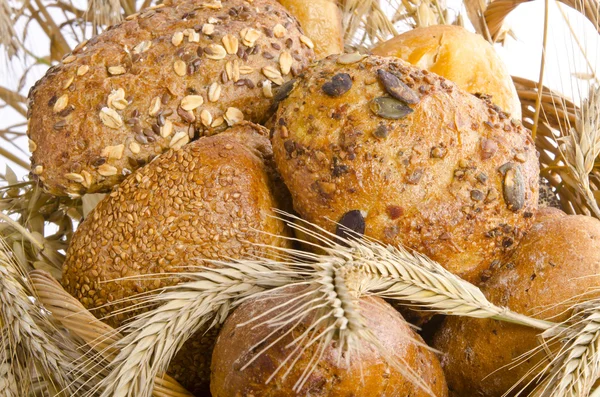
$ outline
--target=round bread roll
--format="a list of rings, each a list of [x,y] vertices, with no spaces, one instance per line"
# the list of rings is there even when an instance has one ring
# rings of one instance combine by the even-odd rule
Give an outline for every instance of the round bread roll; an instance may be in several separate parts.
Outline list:
[[[460,26],[448,25],[437,25],[410,30],[378,45],[371,50],[374,55],[398,57],[420,68],[428,70],[455,82],[458,87],[473,94],[485,94],[491,96],[491,101],[515,118],[521,119],[521,106],[517,92],[507,68],[494,49],[492,45],[479,35],[471,32]]]
[[[293,330],[283,329],[271,336],[267,343],[278,341],[247,368],[241,369],[260,349],[249,350],[272,332],[274,328],[250,322],[259,315],[283,303],[303,290],[289,289],[285,292],[244,303],[229,316],[219,334],[212,357],[211,392],[213,397],[236,397],[246,396],[279,397],[305,396],[334,397],[367,396],[389,397],[402,396],[421,397],[432,396],[404,376],[395,368],[387,363],[375,347],[365,342],[353,353],[348,364],[334,342],[327,345],[313,372],[300,390],[293,390],[295,384],[307,368],[312,365],[311,358],[318,353],[318,342],[309,347],[300,355],[293,353],[297,345],[288,345],[310,327],[309,316],[305,317]],[[412,370],[414,375],[438,397],[447,396],[447,387],[438,360],[432,352],[423,346],[424,342],[392,307],[380,298],[372,297],[362,297],[359,305],[366,324],[387,352]],[[267,383],[268,379],[279,365],[292,353],[293,358]],[[289,362],[298,357],[287,377],[282,376],[290,367]],[[268,315],[271,319],[284,311],[281,307]],[[251,323],[242,327],[237,324]]]
[[[403,244],[436,260],[452,272],[470,281],[479,281],[479,275],[496,260],[511,252],[532,222],[533,212],[537,209],[539,168],[535,147],[528,130],[489,103],[462,91],[451,82],[431,73],[417,69],[399,59],[348,54],[340,56],[331,56],[310,68],[281,103],[275,117],[272,142],[277,166],[292,195],[294,207],[303,218],[333,232],[344,233],[333,221],[391,245]]]
[[[314,0],[310,1],[302,0],[278,0],[282,5],[286,7],[291,14],[298,19],[306,35],[311,38],[315,45],[314,51],[317,58],[320,59],[332,54],[337,54],[342,53],[344,49],[342,19],[342,14],[335,0]]]
[[[189,270],[188,266],[213,265],[200,259],[225,259],[268,254],[265,249],[257,245],[289,246],[284,236],[290,235],[283,222],[275,218],[272,209],[281,206],[276,198],[279,187],[271,166],[272,153],[265,129],[243,122],[221,134],[202,138],[180,149],[169,151],[130,176],[98,205],[81,224],[73,236],[63,269],[63,287],[97,316],[113,326],[118,326],[138,311],[110,316],[115,310],[124,309],[127,305],[113,302],[181,281],[176,277],[139,279],[140,275],[181,272]],[[210,354],[217,330],[212,330],[207,334],[202,330],[173,361],[169,373],[191,391],[205,396],[208,392]]]
[[[600,221],[587,216],[567,216],[554,211],[544,211],[521,243],[512,260],[497,268],[482,289],[489,301],[526,315],[558,322],[563,321],[571,315],[567,308],[579,300],[597,297],[592,295],[582,296],[591,287],[597,287],[600,281]],[[441,359],[449,386],[456,396],[489,396],[500,397],[525,376],[519,387],[524,386],[538,370],[533,369],[546,355],[542,351],[515,366],[513,361],[539,345],[538,335],[541,331],[500,321],[475,319],[463,317],[448,317],[434,338],[433,346],[442,352]],[[526,376],[531,369],[534,374]]]
[[[302,34],[298,23],[283,7],[273,0],[256,0],[251,3],[243,0],[167,1],[163,4],[144,11],[80,45],[31,89],[29,96],[30,111],[28,131],[32,153],[32,172],[51,194],[77,196],[85,193],[102,192],[121,182],[128,174],[170,148],[179,148],[198,136],[214,134],[243,120],[262,123],[272,114],[273,91],[302,70],[314,56],[312,41]]]

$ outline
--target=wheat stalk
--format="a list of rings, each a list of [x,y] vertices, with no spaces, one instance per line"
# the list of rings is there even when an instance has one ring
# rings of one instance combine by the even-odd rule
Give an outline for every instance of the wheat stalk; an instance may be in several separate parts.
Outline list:
[[[600,218],[600,209],[590,185],[590,175],[595,167],[595,163],[600,153],[600,86],[591,86],[588,98],[584,100],[582,105],[577,115],[575,127],[571,127],[566,136],[558,138],[559,148],[572,175],[576,182],[575,185],[586,200],[596,217]]]

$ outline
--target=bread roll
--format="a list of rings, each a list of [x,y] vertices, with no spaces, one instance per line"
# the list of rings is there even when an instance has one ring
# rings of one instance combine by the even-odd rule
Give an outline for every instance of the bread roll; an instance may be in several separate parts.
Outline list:
[[[511,252],[532,222],[532,216],[537,207],[537,192],[539,169],[535,147],[528,130],[492,105],[460,90],[451,82],[431,73],[417,69],[399,59],[348,54],[340,56],[331,56],[308,69],[287,98],[281,102],[275,118],[272,143],[277,166],[292,195],[295,208],[302,217],[333,232],[337,227],[332,221],[354,227],[355,231],[394,245],[403,244],[433,258],[454,273],[471,281],[478,282],[480,273],[494,261]]]
[[[298,19],[306,35],[311,38],[315,45],[314,51],[317,59],[323,58],[329,55],[342,53],[344,49],[342,19],[342,14],[335,0],[314,0],[310,1],[302,0],[278,0],[282,5],[286,7],[291,14]]]
[[[130,176],[98,205],[81,224],[73,236],[63,269],[62,286],[97,316],[113,326],[118,326],[135,313],[108,315],[129,305],[113,302],[180,281],[177,277],[139,279],[134,276],[187,271],[187,266],[212,265],[200,259],[226,259],[254,255],[266,256],[265,249],[255,244],[287,246],[289,242],[283,238],[289,234],[282,221],[275,219],[272,209],[280,206],[275,198],[278,187],[270,165],[272,153],[264,128],[243,122],[221,134],[202,138],[180,149],[167,152],[148,165]],[[210,354],[216,333],[203,334],[204,330],[184,348],[171,365],[170,373],[191,391],[206,395],[208,389]]]
[[[256,322],[239,328],[242,323],[249,322],[257,316],[295,296],[287,291],[280,295],[274,295],[242,304],[225,322],[216,343],[212,360],[211,391],[213,397],[240,397],[245,396],[278,397],[306,396],[335,397],[365,396],[392,397],[400,396],[423,397],[431,395],[414,384],[383,359],[374,346],[367,343],[361,345],[360,351],[353,351],[349,366],[343,357],[339,359],[339,350],[333,342],[325,347],[323,356],[317,363],[314,371],[300,390],[292,391],[293,387],[305,369],[312,364],[310,360],[317,351],[317,343],[307,348],[295,364],[286,378],[282,375],[291,367],[287,363],[267,385],[267,380],[273,372],[293,351],[296,346],[287,345],[304,332],[310,324],[307,316],[286,336],[287,327],[271,337],[268,343],[275,341],[279,336],[283,337],[246,369],[240,369],[260,350],[248,351],[274,330],[264,325],[256,327]],[[422,346],[422,340],[392,307],[379,298],[365,297],[360,299],[360,308],[368,326],[388,353],[413,370],[415,376],[432,391],[435,396],[442,397],[447,395],[447,389],[438,360],[432,352]],[[282,313],[284,309],[280,308],[269,315],[269,319]]]
[[[420,68],[428,70],[455,82],[459,88],[474,94],[480,93],[490,95],[491,101],[515,118],[521,119],[521,106],[517,92],[507,68],[494,49],[492,45],[479,35],[468,31],[462,27],[451,25],[437,25],[410,30],[378,45],[371,50],[374,55],[398,57]]]
[[[180,147],[195,138],[219,132],[243,119],[260,123],[270,116],[274,90],[305,67],[313,57],[312,42],[301,33],[298,22],[280,5],[272,0],[256,0],[251,3],[241,0],[185,0],[174,2],[167,0],[164,4],[145,11],[80,45],[58,65],[49,69],[46,75],[30,90],[29,101],[30,109],[28,130],[32,151],[32,172],[51,194],[78,196],[85,193],[104,192],[120,182],[130,173],[172,147]]]
[[[549,212],[545,211],[522,241],[513,258],[494,272],[484,286],[483,291],[489,300],[497,305],[505,306],[516,312],[557,322],[564,321],[571,313],[565,309],[579,300],[587,298],[581,296],[591,287],[597,287],[600,281],[600,221],[587,216],[566,216],[555,211]],[[545,354],[541,352],[515,366],[513,361],[540,344],[537,336],[541,331],[494,320],[484,320],[461,317],[448,317],[434,339],[434,347],[442,352],[441,359],[450,389],[458,396],[502,396],[541,360],[545,360]],[[522,386],[533,377],[528,376]],[[594,297],[588,294],[587,299]]]

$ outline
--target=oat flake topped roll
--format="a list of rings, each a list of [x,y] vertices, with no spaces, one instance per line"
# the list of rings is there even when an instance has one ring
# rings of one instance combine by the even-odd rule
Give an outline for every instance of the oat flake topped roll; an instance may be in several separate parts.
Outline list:
[[[314,56],[312,41],[302,33],[296,20],[278,2],[267,0],[244,1],[240,0],[184,0],[147,9],[88,41],[81,44],[58,65],[49,69],[46,75],[31,90],[29,96],[29,135],[32,154],[32,172],[52,194],[76,196],[86,193],[107,191],[129,174],[169,148],[181,147],[198,136],[215,134],[243,120],[263,123],[270,115],[274,90],[300,72]]]

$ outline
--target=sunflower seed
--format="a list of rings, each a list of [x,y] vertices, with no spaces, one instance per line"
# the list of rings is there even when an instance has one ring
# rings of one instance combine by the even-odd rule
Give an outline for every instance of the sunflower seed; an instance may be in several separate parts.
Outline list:
[[[209,23],[205,23],[202,27],[202,33],[209,36],[213,34],[215,30],[215,26],[213,24]]]
[[[86,74],[89,70],[89,66],[87,65],[81,65],[77,70],[77,76],[82,76]]]
[[[186,63],[181,60],[177,60],[174,64],[174,70],[177,75],[181,77],[185,76],[187,72]]]
[[[115,175],[118,173],[118,169],[115,167],[111,165],[107,164],[101,164],[103,165],[99,166],[97,170],[99,174],[106,177]]]
[[[414,91],[404,83],[395,75],[391,73],[381,69],[380,68],[377,72],[379,79],[385,88],[388,93],[393,97],[408,104],[414,104],[419,103],[420,99],[416,92]]]
[[[213,82],[210,86],[208,92],[208,97],[210,102],[216,102],[219,100],[221,93],[221,87],[219,83]]]
[[[183,38],[184,38],[183,32],[179,31],[179,32],[174,33],[171,40],[172,44],[177,47],[178,46],[183,42]]]
[[[191,111],[197,108],[202,105],[204,101],[202,96],[198,95],[189,95],[185,97],[184,97],[181,102],[180,104],[181,108],[187,111]]]
[[[304,44],[310,49],[312,49],[314,48],[314,44],[311,39],[306,36],[302,35],[300,37],[300,41]]]
[[[137,154],[140,152],[141,148],[139,144],[137,142],[133,141],[129,144],[129,149],[133,154]]]
[[[117,66],[112,66],[108,68],[108,73],[113,76],[125,74],[126,70],[123,66],[119,65]]]
[[[225,113],[224,118],[228,125],[231,126],[235,125],[244,120],[244,116],[243,112],[238,109],[234,107],[229,107]]]
[[[53,112],[58,113],[62,111],[67,107],[69,99],[67,94],[64,94],[58,98],[55,103],[53,107]]]
[[[266,80],[262,82],[262,87],[263,95],[267,98],[273,98],[272,85],[271,81],[267,80]]]
[[[143,41],[141,42],[133,48],[133,53],[136,54],[140,54],[146,51],[150,48],[152,43],[149,41]]]
[[[412,113],[414,111],[412,109],[402,102],[396,99],[389,97],[379,97],[374,99],[370,103],[370,108],[373,113],[383,118],[390,119],[401,119]]]
[[[125,145],[121,144],[120,145],[110,146],[105,147],[101,153],[101,157],[105,157],[108,159],[116,159],[118,160],[122,158],[124,151],[124,146]]]
[[[280,72],[272,66],[269,65],[262,68],[262,73],[270,80],[274,83],[278,85],[282,85],[284,82],[284,80]]]
[[[518,166],[513,163],[507,163],[505,168],[503,183],[503,196],[508,208],[514,212],[516,212],[523,208],[525,201],[525,183],[524,178],[519,166]]]
[[[227,54],[227,53],[224,47],[220,45],[215,44],[211,44],[205,48],[205,53],[208,59],[219,60],[224,59]]]
[[[116,90],[112,90],[108,97],[107,102],[108,107],[120,110],[126,109],[128,103],[125,99],[124,89],[120,88]]]
[[[290,53],[286,51],[285,51],[280,54],[279,62],[281,71],[283,76],[289,74],[294,60],[293,59]]]
[[[185,110],[178,106],[177,113],[185,122],[189,123],[193,123],[195,120],[196,119],[194,114],[192,112],[188,111]]]
[[[365,231],[366,227],[364,216],[360,210],[352,210],[347,212],[342,216],[337,225],[335,234],[340,237],[344,239],[349,239],[356,238],[363,235]]]
[[[153,117],[157,115],[159,113],[161,106],[161,97],[157,96],[152,99],[148,112],[149,116]]]
[[[112,109],[107,107],[103,107],[100,112],[99,116],[103,124],[108,127],[114,129],[118,129],[123,126],[123,122],[121,117],[116,111]]]
[[[81,174],[75,173],[68,173],[64,175],[65,178],[69,180],[77,183],[81,183],[85,181],[85,179]]]
[[[349,74],[345,73],[338,73],[332,77],[331,81],[326,82],[322,87],[323,92],[327,95],[331,97],[337,97],[341,96],[350,90],[352,86],[352,79]]]
[[[277,38],[281,38],[285,36],[287,32],[287,29],[282,25],[278,23],[278,24],[275,25],[273,29],[273,35]]]
[[[213,120],[212,115],[208,110],[204,109],[201,112],[200,117],[202,124],[206,127],[210,127],[212,123]]]
[[[169,147],[174,149],[176,150],[180,149],[189,142],[190,139],[188,133],[185,131],[180,131],[175,134],[171,140],[169,144]]]
[[[165,138],[171,135],[173,128],[173,122],[167,119],[164,123],[160,130],[160,135],[164,138]]]
[[[32,153],[37,149],[37,145],[33,140],[29,139],[28,140],[28,147],[30,152]]]
[[[68,78],[63,85],[63,89],[65,89],[65,90],[69,88],[74,80],[75,76],[72,76]]]
[[[347,65],[356,63],[361,61],[367,56],[356,52],[354,53],[349,53],[341,55],[337,60],[337,64]]]

